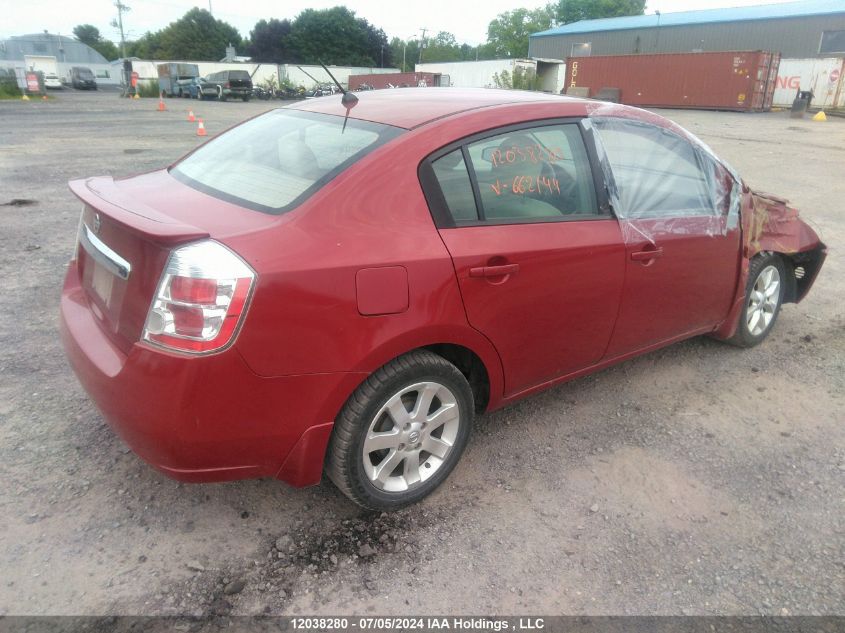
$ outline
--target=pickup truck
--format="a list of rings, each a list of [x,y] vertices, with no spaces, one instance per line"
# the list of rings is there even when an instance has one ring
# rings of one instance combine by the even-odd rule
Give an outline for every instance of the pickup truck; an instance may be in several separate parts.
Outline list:
[[[249,101],[252,95],[252,82],[249,73],[244,70],[227,70],[213,73],[202,79],[199,87],[201,91],[201,95],[205,97],[209,97],[216,94],[217,100],[225,101],[229,98],[241,98],[244,102]]]

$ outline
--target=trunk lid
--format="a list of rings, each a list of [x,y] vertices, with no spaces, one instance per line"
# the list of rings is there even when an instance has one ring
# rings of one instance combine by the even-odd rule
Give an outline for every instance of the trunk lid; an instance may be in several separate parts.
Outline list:
[[[68,187],[84,204],[79,227],[77,257],[70,265],[76,266],[80,282],[89,300],[90,309],[105,333],[126,354],[140,338],[149,308],[171,250],[177,245],[210,237],[221,239],[243,229],[248,230],[267,223],[267,217],[209,197],[178,182],[164,170],[124,180],[102,177],[71,181]]]

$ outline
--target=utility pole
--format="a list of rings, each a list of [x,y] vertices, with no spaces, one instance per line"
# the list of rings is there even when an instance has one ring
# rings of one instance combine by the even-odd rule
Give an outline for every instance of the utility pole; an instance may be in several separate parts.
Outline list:
[[[118,17],[116,21],[112,20],[112,27],[118,27],[120,32],[121,50],[121,55],[125,60],[126,56],[125,36],[122,17],[124,13],[129,11],[130,7],[122,3],[122,0],[115,0],[114,5],[118,11]]]
[[[209,13],[213,15],[212,4],[212,0],[208,0],[209,9]]]
[[[420,42],[419,59],[418,63],[422,63],[423,51],[425,44],[425,34],[428,29],[425,27],[421,28],[422,36]]]

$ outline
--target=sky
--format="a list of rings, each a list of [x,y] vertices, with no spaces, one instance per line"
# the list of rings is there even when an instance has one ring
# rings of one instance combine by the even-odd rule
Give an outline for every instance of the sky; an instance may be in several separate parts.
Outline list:
[[[301,0],[290,2],[274,0],[122,0],[132,9],[123,17],[128,40],[135,39],[148,31],[155,31],[176,20],[192,7],[211,8],[214,16],[232,24],[246,37],[258,19],[292,18],[305,8],[321,9],[343,4],[385,31],[390,39],[395,36],[403,39],[419,38],[421,28],[428,28],[428,33],[446,31],[453,33],[457,40],[474,46],[485,42],[487,26],[498,14],[522,6],[539,6],[546,3],[529,0],[429,0],[410,2],[402,0]],[[112,0],[0,0],[0,38],[44,31],[70,36],[75,25],[88,22],[97,27],[103,36],[117,42],[120,34],[109,23],[117,15]],[[658,10],[662,13],[736,6],[771,4],[790,0],[648,0],[646,12],[650,14]]]

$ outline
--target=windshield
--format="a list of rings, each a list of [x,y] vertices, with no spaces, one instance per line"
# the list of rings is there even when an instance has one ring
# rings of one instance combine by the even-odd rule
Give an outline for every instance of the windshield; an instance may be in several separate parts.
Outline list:
[[[87,69],[83,69],[78,71],[78,75],[82,78],[87,79],[92,79],[93,77],[93,73],[89,70]]]
[[[179,180],[212,196],[263,212],[277,214],[294,208],[352,164],[374,149],[401,134],[402,129],[378,123],[349,119],[343,131],[343,117],[330,115],[279,109],[253,119],[210,141],[171,168],[170,173]]]

